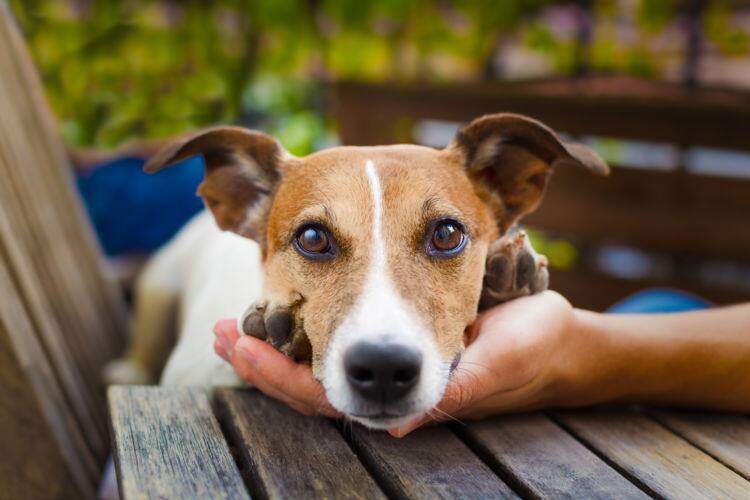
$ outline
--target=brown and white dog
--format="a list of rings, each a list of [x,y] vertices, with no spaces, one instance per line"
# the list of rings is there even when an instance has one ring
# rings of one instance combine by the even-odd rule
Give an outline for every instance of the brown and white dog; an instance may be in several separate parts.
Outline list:
[[[150,261],[137,288],[135,333],[128,356],[108,368],[110,382],[148,382],[168,355],[160,383],[209,385],[239,384],[232,370],[212,352],[212,326],[218,319],[241,314],[240,328],[301,361],[309,361],[331,404],[344,414],[372,428],[388,428],[405,422],[437,404],[464,347],[464,331],[475,319],[481,299],[483,307],[546,288],[547,275],[545,259],[536,255],[522,233],[509,234],[515,222],[538,206],[553,168],[568,164],[605,175],[609,168],[589,148],[575,144],[564,144],[549,128],[530,118],[508,113],[484,116],[463,127],[449,146],[441,150],[420,146],[336,147],[300,158],[288,154],[274,138],[260,132],[233,127],[218,127],[173,142],[150,161],[145,169],[152,173],[192,156],[203,155],[207,170],[198,191],[211,213],[200,215]],[[177,345],[171,353],[170,330],[174,309],[179,306]]]

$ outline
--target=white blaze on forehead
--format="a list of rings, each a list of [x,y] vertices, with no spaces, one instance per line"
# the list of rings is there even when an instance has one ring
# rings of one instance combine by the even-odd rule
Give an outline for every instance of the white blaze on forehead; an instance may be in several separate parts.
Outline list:
[[[412,306],[402,298],[390,276],[388,268],[388,255],[383,228],[383,190],[380,177],[374,163],[369,159],[365,164],[365,170],[372,197],[372,218],[370,267],[360,296],[333,334],[324,362],[323,381],[329,401],[341,411],[352,411],[353,398],[343,370],[343,356],[350,346],[361,341],[376,343],[393,343],[415,347],[422,353],[423,361],[422,374],[419,385],[414,392],[414,405],[423,411],[432,407],[439,401],[447,379],[447,369],[443,371],[440,356],[433,338],[425,326],[428,322],[419,317]]]
[[[379,176],[372,161],[368,160],[365,165],[365,169],[371,190],[373,205],[373,229],[372,233],[373,241],[373,264],[370,274],[384,274],[386,266],[386,262],[385,247],[382,235],[382,221],[383,203],[382,189]]]

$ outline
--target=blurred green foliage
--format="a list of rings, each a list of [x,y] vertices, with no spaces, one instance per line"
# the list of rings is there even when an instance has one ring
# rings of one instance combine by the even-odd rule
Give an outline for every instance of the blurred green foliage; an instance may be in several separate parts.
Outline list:
[[[263,126],[285,138],[291,151],[303,154],[328,137],[330,126],[315,107],[317,90],[309,79],[352,78],[364,80],[418,78],[451,78],[460,74],[477,75],[494,48],[497,26],[511,26],[522,14],[545,3],[539,0],[481,1],[458,0],[449,10],[446,4],[424,0],[405,2],[398,0],[254,0],[184,1],[150,0],[11,0],[41,73],[52,105],[61,121],[64,137],[70,145],[111,147],[132,138],[159,138],[216,122],[233,122],[248,117],[266,116]],[[447,17],[445,9],[456,14]]]
[[[547,0],[218,0],[210,2],[191,0],[11,0],[63,129],[65,139],[70,145],[111,147],[131,139],[159,138],[219,122],[237,122],[262,127],[279,136],[286,147],[296,154],[306,153],[332,139],[333,124],[322,112],[319,82],[337,78],[371,81],[435,80],[464,81],[492,76],[494,58],[509,40],[519,41],[527,50],[546,56],[555,75],[570,75],[579,68],[582,55],[578,37],[559,37],[553,27],[534,18],[542,10],[561,3]],[[657,76],[662,60],[651,44],[677,17],[677,0],[638,0],[635,21],[639,39],[624,45],[618,37],[619,1],[593,1],[595,32],[587,59],[593,71],[619,71],[640,76]],[[725,3],[712,4],[704,18],[706,36],[730,55],[747,52],[747,33],[732,27],[730,12]]]

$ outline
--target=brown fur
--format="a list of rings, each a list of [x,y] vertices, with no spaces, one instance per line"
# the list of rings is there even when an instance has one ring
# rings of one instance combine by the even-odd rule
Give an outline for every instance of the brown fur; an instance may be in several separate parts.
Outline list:
[[[266,295],[269,305],[288,305],[302,297],[298,312],[312,349],[313,371],[318,371],[331,335],[360,294],[371,262],[373,214],[372,195],[364,166],[372,160],[380,178],[383,194],[383,232],[391,280],[433,333],[443,357],[449,362],[462,348],[463,332],[476,316],[488,246],[521,217],[539,205],[554,164],[580,164],[600,173],[607,168],[597,156],[581,146],[566,146],[544,125],[519,115],[499,114],[479,118],[460,131],[452,145],[442,151],[413,145],[332,148],[303,158],[289,157],[269,135],[233,128],[212,130],[178,142],[148,164],[151,172],[199,152],[206,156],[207,176],[199,190],[221,227],[257,239],[262,245],[267,280]],[[423,245],[427,228],[435,219],[454,218],[465,225],[470,239],[464,251],[451,259],[439,259],[426,255]],[[311,261],[299,254],[291,244],[300,225],[314,221],[330,229],[341,253],[330,261]]]

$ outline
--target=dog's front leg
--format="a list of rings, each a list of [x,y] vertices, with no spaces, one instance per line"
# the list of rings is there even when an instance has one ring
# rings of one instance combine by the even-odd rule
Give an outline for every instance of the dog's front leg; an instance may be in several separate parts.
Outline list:
[[[488,250],[485,273],[479,307],[480,311],[487,309],[493,306],[516,298],[541,292],[547,289],[549,281],[546,256],[537,254],[533,248],[525,231],[520,230],[506,235],[492,243]]]
[[[303,320],[301,316],[301,308],[304,298],[298,293],[292,292],[289,297],[278,299],[260,300],[251,305],[240,318],[240,330],[247,335],[264,340],[275,347],[283,353],[297,361],[310,361],[312,353],[311,346],[303,327]]]

